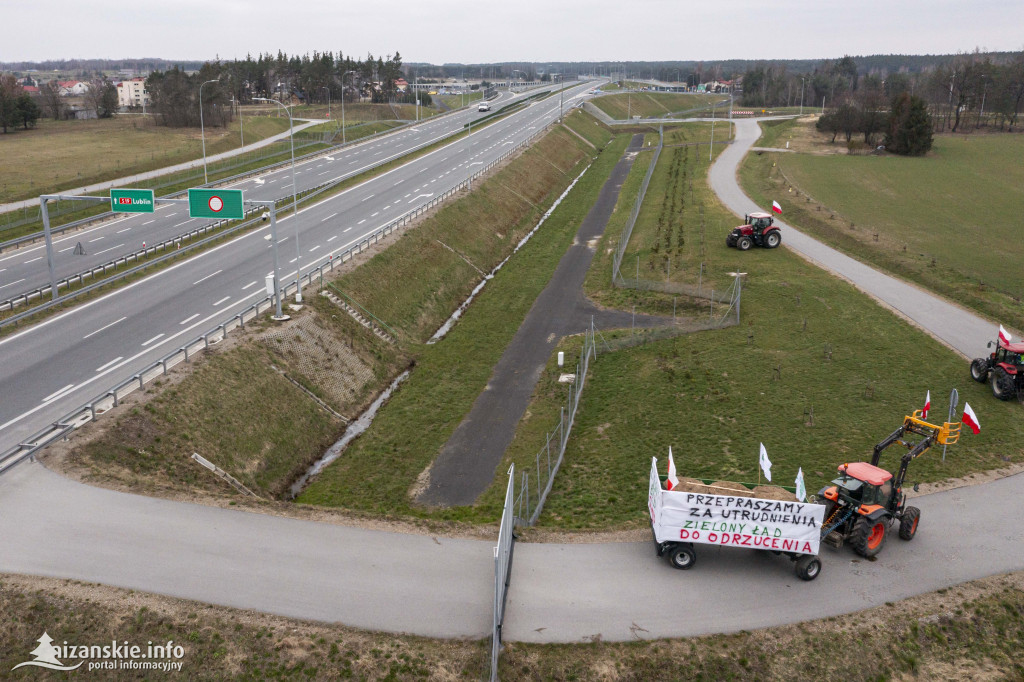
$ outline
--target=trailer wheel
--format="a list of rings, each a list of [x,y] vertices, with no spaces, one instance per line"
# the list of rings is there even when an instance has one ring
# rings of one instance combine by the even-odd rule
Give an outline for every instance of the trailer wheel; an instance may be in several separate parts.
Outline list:
[[[988,377],[988,364],[986,360],[982,358],[976,358],[971,362],[970,371],[972,379],[980,383],[984,383]]]
[[[696,555],[694,550],[690,544],[677,544],[668,551],[668,562],[675,568],[682,570],[687,570],[693,567],[696,561]]]
[[[796,561],[795,568],[796,575],[802,580],[807,581],[813,580],[821,573],[821,562],[816,556],[810,555],[805,555]]]
[[[899,537],[904,540],[909,541],[914,538],[919,523],[920,511],[917,507],[908,506],[903,513],[900,524],[899,533]]]
[[[856,553],[867,558],[873,557],[879,553],[885,544],[886,534],[886,525],[883,519],[872,521],[862,517],[854,525],[851,535],[851,544]]]

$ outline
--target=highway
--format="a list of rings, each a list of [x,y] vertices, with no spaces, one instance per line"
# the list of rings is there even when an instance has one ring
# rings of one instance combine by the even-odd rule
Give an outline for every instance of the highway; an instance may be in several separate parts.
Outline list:
[[[81,230],[54,237],[54,269],[58,280],[107,263],[124,255],[178,236],[212,221],[207,219],[189,218],[187,205],[159,204],[154,213],[130,214]],[[330,182],[353,177],[383,163],[402,157],[418,147],[425,146],[463,130],[465,124],[487,115],[471,109],[431,118],[388,134],[301,162],[296,162],[295,185],[299,192]],[[45,244],[40,242],[0,255],[0,301],[6,301],[24,292],[30,292],[49,284]],[[292,195],[291,166],[286,165],[271,171],[223,186],[243,190],[246,200],[267,200],[288,198]],[[510,93],[502,92],[493,101],[496,108],[514,100]],[[84,256],[74,253],[79,242],[85,251]]]
[[[265,295],[265,278],[272,270],[268,224],[201,254],[0,340],[0,389],[5,397],[0,406],[0,451],[6,450],[122,379],[128,377],[189,340],[234,315]],[[531,105],[519,112],[475,130],[472,134],[300,211],[298,219],[289,216],[277,222],[283,282],[294,278],[296,270],[295,234],[297,225],[300,265],[306,270],[349,248],[374,231],[464,181],[469,174],[557,118],[559,104],[557,96]],[[477,112],[429,122],[426,135],[442,136],[442,130]],[[378,142],[366,146],[352,165],[371,157],[384,158]],[[564,98],[568,104],[587,90],[588,85],[578,85]],[[315,161],[307,165],[307,174],[318,172]],[[181,216],[163,218],[168,225]]]
[[[130,495],[76,483],[29,461],[0,476],[0,571],[78,579],[238,607],[359,627],[440,637],[482,637],[490,627],[494,542],[407,535],[288,519]],[[1024,531],[1014,515],[991,510],[1015,509],[1024,490],[1024,474],[914,498],[923,512],[921,529],[912,543],[892,536],[876,561],[865,561],[848,550],[823,549],[823,574],[813,583],[800,582],[787,559],[743,549],[698,547],[698,562],[691,571],[678,571],[656,557],[652,541],[584,544],[520,543],[516,547],[503,634],[506,640],[544,642],[612,641],[684,636],[758,628],[855,611],[997,573],[1024,569]],[[237,276],[218,290],[203,288],[203,297],[140,325],[115,320],[126,313],[109,305],[105,316],[66,328],[79,335],[99,323],[131,326],[132,339],[87,359],[89,372],[105,356],[137,349],[140,338],[194,322],[183,317],[210,311],[212,296],[239,295]],[[754,140],[749,130],[713,165],[712,186],[721,181],[727,206],[742,213],[749,202],[735,183],[736,165]],[[551,111],[543,103],[486,140],[492,147]],[[444,164],[409,180],[394,172],[362,192],[436,178]],[[814,258],[823,268],[845,267],[845,256],[818,244]],[[188,272],[191,278],[213,269],[216,282],[226,253],[192,259],[203,266]],[[880,274],[869,269],[848,273],[855,285],[870,290]],[[964,319],[965,335],[991,333],[991,321]],[[341,229],[361,212],[355,211],[327,231],[308,230],[309,243]],[[919,323],[933,333],[943,335],[948,317],[923,317]],[[923,291],[931,309],[951,313],[959,308]],[[266,269],[257,247],[253,267],[260,273]],[[152,300],[170,307],[174,294]],[[54,359],[45,338],[33,338]],[[265,249],[259,234],[247,238]],[[306,223],[322,214],[310,209]],[[233,250],[246,250],[244,237]]]

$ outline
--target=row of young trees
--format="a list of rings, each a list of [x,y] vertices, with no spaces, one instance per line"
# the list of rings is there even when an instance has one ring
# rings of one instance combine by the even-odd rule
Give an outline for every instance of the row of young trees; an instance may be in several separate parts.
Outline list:
[[[240,60],[206,63],[196,72],[191,75],[177,68],[151,73],[145,84],[152,98],[152,110],[163,124],[171,126],[200,126],[199,91],[202,84],[203,124],[223,127],[232,119],[231,103],[248,103],[258,96],[286,100],[297,97],[309,103],[326,103],[331,100],[357,101],[365,95],[375,102],[395,102],[401,100],[396,81],[402,77],[402,60],[399,54],[360,60],[329,52],[289,56],[279,51],[276,56],[265,54]]]
[[[938,129],[957,133],[969,125],[977,128],[984,124],[992,128],[1012,131],[1019,125],[1021,110],[1024,105],[1024,52],[1003,54],[996,58],[975,51],[922,67],[919,72],[876,70],[860,74],[856,61],[848,56],[838,60],[825,60],[808,72],[792,72],[783,64],[759,64],[744,73],[741,105],[753,107],[806,106],[833,108],[843,121],[849,121],[853,109],[868,112],[876,111],[904,93],[920,98],[927,106]],[[882,130],[877,123],[868,122],[863,129],[867,141]],[[850,130],[847,122],[842,130]]]

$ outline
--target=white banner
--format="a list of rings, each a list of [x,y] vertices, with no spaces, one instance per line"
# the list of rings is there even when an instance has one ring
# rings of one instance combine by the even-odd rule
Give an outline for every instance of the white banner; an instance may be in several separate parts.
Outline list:
[[[649,498],[649,509],[657,542],[677,541],[725,546],[747,547],[805,554],[818,554],[821,528],[825,510],[824,505],[725,495],[714,495],[661,489],[655,459],[652,464]]]

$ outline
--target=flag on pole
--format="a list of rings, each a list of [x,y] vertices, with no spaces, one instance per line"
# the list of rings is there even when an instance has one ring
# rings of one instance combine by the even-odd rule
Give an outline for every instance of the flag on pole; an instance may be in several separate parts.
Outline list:
[[[922,411],[922,419],[927,419],[930,408],[931,403],[930,402],[930,389],[926,396],[926,401],[924,407]]]
[[[678,486],[678,480],[675,466],[672,455],[671,446],[669,446],[668,463],[668,473],[666,481],[666,486],[667,490],[671,490]]]
[[[1000,323],[998,337],[999,335],[999,340],[1005,344],[1009,344],[1013,338]]]
[[[964,409],[962,417],[962,422],[970,427],[973,433],[976,435],[980,433],[980,424],[975,413],[968,403],[965,403]]]
[[[798,473],[795,481],[796,491],[796,496],[799,501],[804,502],[806,499],[806,490],[802,468],[798,468]]]
[[[780,205],[777,201],[773,201],[772,208],[773,212],[780,214],[782,213],[782,209]]]
[[[765,446],[761,442],[760,447],[760,451],[759,464],[769,482],[771,481],[771,468],[772,464],[768,457]]]

